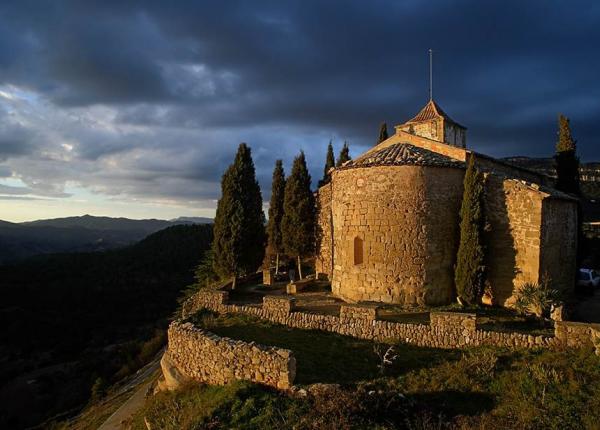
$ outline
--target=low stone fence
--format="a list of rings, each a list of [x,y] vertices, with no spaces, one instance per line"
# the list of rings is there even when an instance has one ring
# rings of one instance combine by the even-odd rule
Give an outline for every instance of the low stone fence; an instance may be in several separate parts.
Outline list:
[[[350,320],[357,319],[361,320],[372,321],[376,320],[379,306],[375,305],[366,305],[346,304],[342,304],[340,310],[340,319],[345,320],[343,319]]]
[[[593,347],[596,349],[596,353],[600,355],[600,324],[595,324],[564,321],[555,321],[555,339],[557,344],[564,347]]]
[[[288,296],[263,296],[263,309],[270,314],[283,316],[288,315],[295,310],[296,299]]]
[[[369,305],[342,305],[340,316],[316,314],[296,311],[294,299],[287,296],[264,296],[262,306],[253,306],[228,304],[228,296],[219,294],[217,297],[214,291],[199,291],[184,307],[190,315],[203,307],[219,313],[244,313],[276,323],[296,328],[320,330],[375,341],[395,340],[420,346],[451,349],[469,346],[491,345],[514,348],[549,347],[558,346],[554,336],[537,336],[519,333],[510,333],[481,330],[476,328],[476,314],[445,312],[430,312],[431,324],[412,324],[378,320],[373,317],[374,307]]]
[[[296,362],[292,351],[284,349],[220,337],[208,331],[197,328],[193,324],[176,321],[170,324],[168,332],[168,348],[166,352],[164,361],[172,364],[183,377],[194,380],[211,384],[225,384],[233,380],[247,380],[260,383],[281,389],[286,389],[292,386],[296,371]],[[163,363],[163,374],[166,367]]]
[[[203,308],[214,309],[227,304],[228,302],[229,294],[227,291],[206,289],[207,290],[202,290],[188,298],[182,305],[182,318],[186,318]]]

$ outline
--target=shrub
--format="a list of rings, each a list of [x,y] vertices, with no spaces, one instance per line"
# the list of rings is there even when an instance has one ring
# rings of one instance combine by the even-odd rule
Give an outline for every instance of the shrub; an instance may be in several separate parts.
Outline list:
[[[539,317],[549,317],[552,307],[561,303],[559,290],[551,288],[549,277],[543,276],[541,283],[536,283],[530,282],[523,284],[521,288],[515,294],[516,298],[515,305],[516,310],[522,314],[532,312]]]

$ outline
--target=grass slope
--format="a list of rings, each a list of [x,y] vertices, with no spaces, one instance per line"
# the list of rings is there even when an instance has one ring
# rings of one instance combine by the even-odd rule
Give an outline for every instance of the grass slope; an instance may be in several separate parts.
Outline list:
[[[375,344],[329,333],[299,330],[268,323],[245,316],[213,316],[206,313],[195,316],[194,322],[219,334],[293,349],[298,361],[298,384],[307,384],[317,381],[337,382],[343,385],[309,390],[306,396],[291,396],[246,382],[236,382],[223,387],[194,384],[174,392],[160,394],[151,398],[130,423],[133,429],[145,429],[144,416],[154,429],[216,429],[225,428],[248,429],[340,429],[365,428],[388,429],[402,428],[415,429],[597,429],[600,421],[600,359],[590,350],[567,351],[529,350],[514,351],[496,348],[481,348],[447,351],[399,345],[395,347],[398,358],[382,377],[378,370],[379,359],[374,351]]]

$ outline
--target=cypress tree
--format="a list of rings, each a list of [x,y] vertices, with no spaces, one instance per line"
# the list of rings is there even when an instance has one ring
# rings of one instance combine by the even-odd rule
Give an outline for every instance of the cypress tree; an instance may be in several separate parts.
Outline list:
[[[559,120],[558,142],[556,146],[555,165],[557,175],[556,188],[564,192],[578,195],[580,190],[579,187],[579,160],[576,154],[576,142],[572,137],[568,118],[561,114]]]
[[[331,140],[328,145],[326,158],[326,162],[324,168],[324,172],[323,179],[319,182],[318,186],[320,187],[329,183],[331,179],[329,171],[331,168],[335,167],[335,159]]]
[[[226,171],[221,180],[222,196],[218,202],[214,225],[214,235],[212,247],[215,271],[223,278],[233,277],[233,287],[235,288],[236,280],[238,276],[254,272],[260,265],[264,257],[265,233],[261,191],[255,175],[255,170],[250,148],[243,142],[239,147],[233,164]]]
[[[475,168],[473,156],[471,154],[464,180],[464,192],[460,215],[460,240],[455,269],[455,284],[459,301],[464,304],[476,304],[483,292],[485,270],[484,261],[483,234],[484,225],[483,206],[483,182],[481,173]]]
[[[282,160],[276,160],[272,178],[272,190],[269,211],[269,219],[267,227],[269,249],[276,254],[276,274],[278,273],[279,265],[279,254],[283,251],[283,247],[281,227],[281,223],[284,209],[285,177]]]
[[[378,142],[377,141],[378,144],[388,139],[389,135],[388,137],[387,125],[384,121],[382,124],[381,122],[380,128]]]
[[[340,152],[337,163],[336,167],[340,167],[341,166],[346,162],[350,160],[351,160],[351,158],[349,154],[349,147],[347,143],[348,142],[344,142],[343,148]]]
[[[284,212],[282,220],[282,235],[284,248],[288,255],[297,257],[298,270],[299,278],[302,279],[301,262],[301,258],[310,254],[314,251],[315,231],[315,205],[314,196],[310,188],[311,178],[306,165],[305,155],[302,151],[294,160],[292,171],[286,182],[284,201]]]

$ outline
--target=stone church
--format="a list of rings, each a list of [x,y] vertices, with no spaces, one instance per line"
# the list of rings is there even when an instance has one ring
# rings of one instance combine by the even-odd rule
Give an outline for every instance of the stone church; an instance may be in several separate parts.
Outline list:
[[[350,302],[368,301],[414,305],[446,305],[454,300],[454,268],[459,239],[459,214],[463,193],[463,180],[468,156],[473,156],[477,167],[484,175],[486,230],[485,234],[487,277],[485,302],[509,307],[514,300],[514,294],[525,282],[539,283],[544,276],[551,280],[553,287],[566,290],[573,288],[576,266],[577,218],[577,200],[554,189],[550,178],[470,150],[466,144],[466,128],[449,117],[434,100],[430,100],[414,118],[395,127],[395,134],[358,157],[331,171],[331,181],[317,192],[318,222],[316,270],[330,277],[333,294]]]

